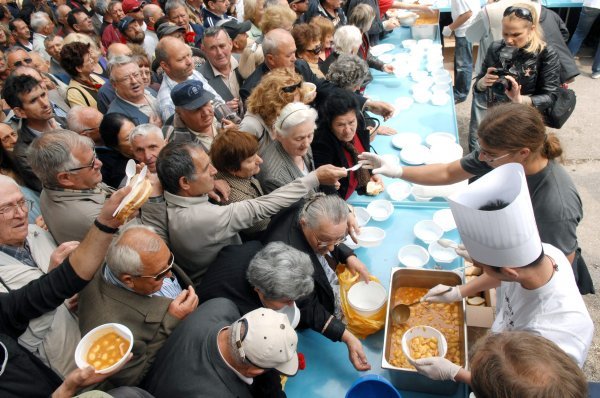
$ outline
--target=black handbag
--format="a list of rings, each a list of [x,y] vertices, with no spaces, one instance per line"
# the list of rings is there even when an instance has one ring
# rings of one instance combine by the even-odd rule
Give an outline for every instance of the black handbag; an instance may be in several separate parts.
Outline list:
[[[548,108],[544,114],[545,123],[548,127],[560,129],[568,119],[575,109],[576,103],[576,96],[574,91],[570,89],[566,89],[562,87],[559,87],[556,93],[557,97],[552,107]]]

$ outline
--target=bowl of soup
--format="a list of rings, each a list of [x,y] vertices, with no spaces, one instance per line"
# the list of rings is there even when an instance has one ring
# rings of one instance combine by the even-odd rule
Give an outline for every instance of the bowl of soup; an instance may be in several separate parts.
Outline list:
[[[95,369],[96,373],[104,374],[109,373],[122,365],[129,355],[132,349],[134,339],[131,330],[124,325],[116,323],[107,323],[99,326],[89,331],[81,340],[77,346],[75,352],[75,361],[77,366],[82,369],[91,366]]]

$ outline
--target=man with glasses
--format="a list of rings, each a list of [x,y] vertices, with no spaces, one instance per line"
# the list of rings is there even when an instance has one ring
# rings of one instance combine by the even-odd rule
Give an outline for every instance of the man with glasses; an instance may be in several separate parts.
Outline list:
[[[95,327],[110,322],[126,324],[133,332],[135,339],[132,351],[134,358],[115,375],[108,379],[115,386],[129,385],[138,385],[149,370],[157,354],[177,325],[198,307],[198,298],[187,275],[174,262],[174,257],[165,243],[151,228],[143,226],[129,226],[111,244],[106,257],[106,262],[88,286],[80,294],[79,311],[80,315],[79,324],[82,333],[86,333]]]
[[[18,131],[18,140],[14,150],[14,161],[26,185],[37,192],[42,191],[42,186],[39,180],[32,171],[27,158],[27,152],[28,148],[35,138],[65,125],[64,119],[55,117],[47,91],[37,79],[27,75],[21,76],[9,76],[4,85],[2,92],[2,97],[12,109],[16,117],[21,118],[21,126]]]
[[[16,68],[20,66],[31,66],[33,62],[32,58],[30,56],[29,52],[21,47],[16,46],[9,49],[5,52],[6,61],[8,70],[12,72]]]
[[[143,83],[139,66],[132,58],[125,56],[118,56],[113,58],[109,61],[110,81],[116,93],[116,97],[111,104],[107,113],[121,113],[126,115],[137,125],[151,122],[160,124],[158,106],[156,99],[150,93],[146,91]]]

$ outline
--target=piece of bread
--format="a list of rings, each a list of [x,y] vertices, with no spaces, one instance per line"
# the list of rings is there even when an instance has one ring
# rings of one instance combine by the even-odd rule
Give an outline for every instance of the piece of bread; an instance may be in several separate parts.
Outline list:
[[[485,304],[485,299],[479,296],[474,296],[476,297],[470,297],[467,299],[467,303],[470,305],[477,306],[481,306]]]
[[[136,174],[131,180],[129,186],[135,186],[129,199],[122,209],[117,213],[116,218],[122,222],[124,222],[130,217],[147,201],[150,196],[152,192],[152,185],[148,178],[145,178],[141,183],[136,186],[134,185],[139,177],[139,174]]]
[[[384,188],[382,184],[373,181],[369,181],[366,187],[366,191],[367,195],[375,196],[382,192],[383,192]]]

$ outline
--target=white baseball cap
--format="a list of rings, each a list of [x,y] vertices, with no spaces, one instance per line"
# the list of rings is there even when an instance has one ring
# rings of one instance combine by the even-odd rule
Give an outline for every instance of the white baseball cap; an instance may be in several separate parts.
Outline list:
[[[275,369],[286,376],[294,376],[298,369],[297,342],[297,334],[290,324],[287,315],[265,308],[260,308],[248,313],[234,323],[232,329],[239,354],[253,365],[263,369]],[[243,328],[245,324],[245,335],[241,334]]]

